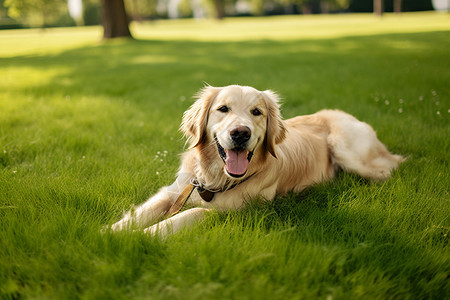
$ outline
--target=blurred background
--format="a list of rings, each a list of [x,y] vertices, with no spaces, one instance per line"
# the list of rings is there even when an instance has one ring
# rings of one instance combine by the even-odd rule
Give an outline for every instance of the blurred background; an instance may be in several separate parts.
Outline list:
[[[122,18],[126,17],[125,26],[131,21],[142,22],[160,19],[191,18],[215,18],[220,19],[231,16],[251,16],[297,14],[322,14],[337,13],[370,12],[381,15],[385,12],[403,12],[433,10],[439,10],[448,11],[450,4],[450,0],[0,0],[0,29],[28,28],[33,27],[57,27],[98,25],[102,23],[102,15],[104,22],[113,19],[116,23]]]

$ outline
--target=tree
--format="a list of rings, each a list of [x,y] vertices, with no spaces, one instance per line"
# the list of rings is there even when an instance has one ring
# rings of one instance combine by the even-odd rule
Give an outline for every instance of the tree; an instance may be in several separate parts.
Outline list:
[[[5,0],[4,6],[8,8],[8,14],[11,18],[16,19],[34,26],[39,26],[43,28],[47,27],[58,21],[62,15],[67,14],[67,1],[63,0]]]
[[[152,20],[158,18],[158,9],[157,11],[158,0],[125,0],[125,5],[128,16],[130,20],[135,21],[141,22],[145,20]]]
[[[129,20],[125,9],[124,0],[102,0],[102,24],[104,29],[104,33],[103,38],[107,39],[119,37],[127,37],[132,38],[129,28]]]
[[[216,18],[220,20],[224,18],[225,16],[225,5],[224,0],[216,0],[214,1],[216,12]]]
[[[382,16],[384,11],[384,1],[382,0],[374,0],[373,3],[374,10],[374,14],[378,16]]]
[[[394,12],[397,14],[401,13],[402,9],[402,0],[394,0],[393,7],[394,5]]]

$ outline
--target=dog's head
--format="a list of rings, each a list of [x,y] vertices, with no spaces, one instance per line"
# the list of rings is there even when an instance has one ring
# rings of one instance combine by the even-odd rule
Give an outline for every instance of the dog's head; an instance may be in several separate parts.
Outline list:
[[[270,154],[276,158],[275,145],[279,143],[284,139],[286,130],[279,111],[279,98],[273,91],[259,91],[253,88],[234,85],[220,88],[208,86],[201,90],[198,95],[198,99],[184,115],[181,129],[188,138],[191,148],[202,147],[214,144],[218,155],[223,161],[225,174],[234,178],[240,178],[245,175],[254,154],[259,153],[263,155]]]

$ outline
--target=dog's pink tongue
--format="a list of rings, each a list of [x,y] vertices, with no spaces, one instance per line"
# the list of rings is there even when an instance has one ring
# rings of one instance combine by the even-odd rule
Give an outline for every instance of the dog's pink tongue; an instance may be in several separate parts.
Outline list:
[[[249,152],[245,150],[244,151],[226,150],[227,157],[226,160],[226,167],[228,172],[233,175],[242,175],[247,171],[248,165],[248,154]]]

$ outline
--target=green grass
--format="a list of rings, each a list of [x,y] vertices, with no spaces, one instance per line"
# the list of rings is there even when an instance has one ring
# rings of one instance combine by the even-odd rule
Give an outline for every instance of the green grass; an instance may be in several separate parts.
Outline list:
[[[378,18],[368,15],[231,19],[224,22],[183,20],[132,25],[136,39],[99,43],[100,28],[0,31],[0,288],[1,298],[76,299],[442,299],[450,298],[450,199],[449,195],[450,103],[450,24],[446,14],[420,13]],[[286,118],[327,108],[340,108],[373,125],[382,141],[394,152],[409,158],[386,183],[370,183],[354,175],[341,174],[331,182],[312,187],[299,194],[290,194],[265,204],[256,203],[243,211],[213,215],[197,227],[182,232],[164,241],[138,233],[99,234],[100,226],[117,220],[131,205],[140,203],[174,178],[185,142],[177,130],[184,110],[192,103],[191,97],[204,82],[214,85],[241,84],[278,91],[284,99],[283,114]]]

